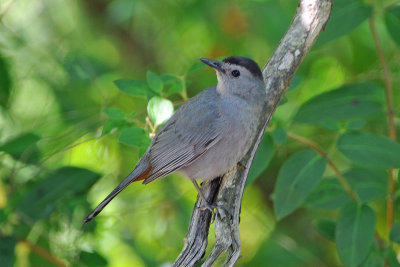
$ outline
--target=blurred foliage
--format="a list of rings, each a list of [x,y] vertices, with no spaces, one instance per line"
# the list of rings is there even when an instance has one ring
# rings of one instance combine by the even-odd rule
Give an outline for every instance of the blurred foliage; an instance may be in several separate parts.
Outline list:
[[[145,186],[138,184],[129,187],[92,222],[83,226],[82,220],[130,171],[146,149],[153,135],[179,105],[205,88],[216,83],[215,73],[197,60],[201,57],[218,59],[232,55],[249,56],[263,66],[289,25],[298,3],[292,0],[200,1],[88,0],[82,1],[0,0],[0,266],[169,266],[182,248],[196,192],[191,184],[175,174]],[[400,185],[396,177],[394,196],[394,225],[391,230],[387,224],[388,168],[399,168],[400,144],[388,138],[387,100],[382,68],[379,62],[369,23],[373,15],[394,91],[394,121],[399,126],[400,104],[400,0],[335,0],[331,20],[293,78],[291,85],[275,114],[253,162],[243,200],[241,222],[242,256],[237,266],[398,266],[400,235]],[[214,239],[210,232],[210,247]],[[349,194],[350,187],[356,202]]]

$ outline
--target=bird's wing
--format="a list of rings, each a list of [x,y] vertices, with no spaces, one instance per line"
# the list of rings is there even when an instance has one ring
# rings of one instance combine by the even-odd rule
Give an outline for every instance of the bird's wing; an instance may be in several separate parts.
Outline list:
[[[181,106],[166,124],[160,130],[154,138],[152,143],[147,153],[152,168],[150,173],[143,183],[148,183],[156,179],[167,175],[192,162],[220,140],[221,136],[223,122],[218,107],[217,103],[219,96],[216,91],[215,87],[211,87],[191,99]]]

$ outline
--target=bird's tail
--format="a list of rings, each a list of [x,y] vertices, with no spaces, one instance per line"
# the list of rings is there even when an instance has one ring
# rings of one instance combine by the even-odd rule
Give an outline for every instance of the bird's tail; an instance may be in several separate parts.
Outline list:
[[[124,189],[130,184],[135,181],[139,181],[145,179],[151,171],[151,167],[147,164],[144,162],[139,162],[133,171],[114,189],[96,208],[84,219],[83,224],[85,224],[90,221],[98,215],[111,200],[115,197]]]

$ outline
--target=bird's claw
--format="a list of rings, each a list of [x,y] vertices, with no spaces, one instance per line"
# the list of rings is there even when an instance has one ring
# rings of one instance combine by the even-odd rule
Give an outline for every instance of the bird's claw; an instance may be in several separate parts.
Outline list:
[[[208,210],[210,211],[212,215],[211,222],[212,223],[214,222],[217,215],[219,214],[218,209],[222,209],[225,213],[226,214],[232,218],[231,214],[230,213],[223,205],[213,204],[206,203],[204,206],[200,207],[198,207],[198,209],[203,211],[204,210]]]

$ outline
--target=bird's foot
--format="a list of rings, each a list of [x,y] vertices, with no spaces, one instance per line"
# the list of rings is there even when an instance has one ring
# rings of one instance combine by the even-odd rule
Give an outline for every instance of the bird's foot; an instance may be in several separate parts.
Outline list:
[[[223,205],[213,204],[206,203],[205,205],[201,207],[197,207],[197,209],[202,210],[208,210],[210,211],[212,215],[211,222],[212,223],[214,222],[217,215],[221,216],[221,210],[225,213],[223,214],[227,214],[231,220],[232,217],[230,213]]]

